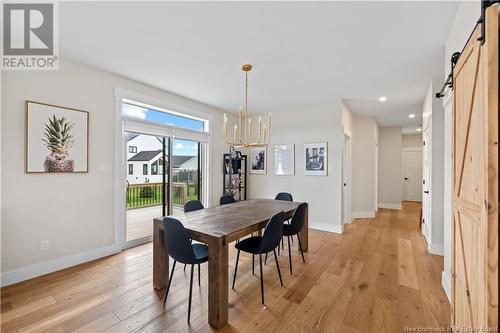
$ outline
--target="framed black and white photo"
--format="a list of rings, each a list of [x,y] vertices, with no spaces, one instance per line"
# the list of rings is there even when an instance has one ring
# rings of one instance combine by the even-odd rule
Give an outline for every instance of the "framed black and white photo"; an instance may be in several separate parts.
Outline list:
[[[274,159],[275,175],[295,175],[295,166],[294,162],[295,156],[295,144],[284,144],[282,145],[275,145],[275,154]]]
[[[267,165],[267,160],[266,147],[254,147],[250,149],[250,173],[253,174],[266,174],[267,170],[266,163]]]
[[[323,176],[327,176],[327,142],[321,142],[323,143],[318,143],[304,144],[304,175]]]
[[[85,111],[30,101],[26,101],[26,107],[25,150],[25,173],[83,173],[88,172],[88,131],[89,113]]]

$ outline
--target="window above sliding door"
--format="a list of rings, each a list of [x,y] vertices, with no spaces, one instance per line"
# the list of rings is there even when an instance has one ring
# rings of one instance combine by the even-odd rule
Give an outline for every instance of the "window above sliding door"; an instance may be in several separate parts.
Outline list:
[[[125,117],[153,123],[186,129],[194,131],[203,132],[207,130],[206,125],[206,120],[200,119],[169,110],[159,108],[128,100],[123,100],[122,107],[122,115]]]

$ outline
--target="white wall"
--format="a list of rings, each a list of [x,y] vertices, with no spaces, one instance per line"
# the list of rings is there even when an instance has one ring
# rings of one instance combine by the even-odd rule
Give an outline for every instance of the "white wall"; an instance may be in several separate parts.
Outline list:
[[[422,147],[422,135],[420,134],[409,134],[405,135],[402,135],[402,147],[405,148],[409,148]]]
[[[225,149],[222,144],[222,113],[210,107],[140,83],[68,60],[62,60],[59,71],[7,71],[2,73],[2,171],[2,218],[1,261],[2,283],[6,284],[18,280],[111,253],[116,250],[114,235],[114,179],[113,168],[115,152],[115,101],[114,88],[118,87],[187,108],[208,114],[213,117],[210,127],[212,134],[212,143],[210,147],[210,163],[211,203],[216,204],[221,191],[222,173],[222,154]],[[24,118],[25,100],[32,100],[90,111],[89,172],[85,174],[24,174]],[[46,240],[51,244],[49,250],[40,252],[40,240]]]
[[[402,181],[402,140],[401,127],[384,127],[379,129],[379,145],[378,168],[378,207],[382,208],[401,209],[402,193],[403,182]]]
[[[354,116],[353,120],[352,157],[352,190],[351,194],[352,200],[352,204],[353,218],[374,217],[377,207],[377,164],[376,147],[378,144],[378,127],[374,117],[370,117]]]
[[[442,276],[442,284],[447,294],[450,301],[451,299],[451,250],[452,228],[453,215],[452,206],[452,166],[451,162],[452,146],[452,121],[451,117],[452,113],[451,94],[449,93],[443,98],[444,114],[444,189],[443,193],[444,213],[444,268]],[[457,13],[448,37],[445,48],[444,65],[445,75],[448,75],[450,68],[450,58],[453,53],[461,51],[480,16],[480,1],[462,1],[458,8]]]
[[[273,124],[270,143],[268,147],[267,175],[249,175],[249,198],[274,198],[278,192],[291,192],[295,201],[305,201],[309,203],[309,227],[341,233],[341,211],[342,133],[340,100],[334,103],[311,107],[273,111]],[[304,143],[328,142],[328,176],[305,176],[303,165],[304,151]],[[275,176],[274,171],[274,148],[275,144],[295,144],[295,176]]]

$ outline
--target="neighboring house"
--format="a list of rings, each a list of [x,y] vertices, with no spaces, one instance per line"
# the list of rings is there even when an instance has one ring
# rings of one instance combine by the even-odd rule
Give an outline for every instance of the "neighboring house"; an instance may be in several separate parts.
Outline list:
[[[127,144],[128,159],[127,162],[127,179],[129,184],[158,183],[162,182],[163,164],[161,144],[159,149],[151,150],[143,150],[155,145],[158,146],[155,141],[156,137],[148,137],[155,140],[141,140],[139,136],[130,140],[131,144]],[[187,182],[191,183],[197,181],[197,175],[198,163],[197,156],[173,156],[173,182]],[[136,150],[136,154],[131,152]]]
[[[160,183],[162,180],[163,167],[162,149],[150,151],[148,150],[141,151],[129,159],[127,165],[127,179],[130,184],[151,183]]]
[[[161,150],[163,146],[160,138],[154,136],[148,135],[128,134],[126,135],[127,139],[127,160],[128,160],[135,155],[140,152],[146,150],[152,151],[155,150]]]
[[[159,168],[163,165],[160,160],[163,146],[160,138],[153,136],[147,135],[127,134],[127,145],[126,149],[127,157],[127,179],[130,184],[138,184],[147,182],[152,183],[162,182],[162,177],[161,175],[163,171]]]

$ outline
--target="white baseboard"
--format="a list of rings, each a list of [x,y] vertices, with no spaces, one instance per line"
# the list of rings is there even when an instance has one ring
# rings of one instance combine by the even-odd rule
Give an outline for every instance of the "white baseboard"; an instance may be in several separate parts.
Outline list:
[[[334,225],[326,223],[316,222],[309,222],[309,228],[319,230],[331,232],[339,234],[342,234],[344,228],[343,225]]]
[[[444,245],[440,244],[437,244],[429,243],[428,248],[429,253],[436,255],[444,256]]]
[[[401,210],[402,208],[401,202],[400,204],[381,203],[380,204],[379,202],[378,207],[381,208],[390,209]]]
[[[356,212],[353,212],[352,214],[352,218],[374,218],[375,216],[375,212],[373,211],[360,211]]]
[[[449,276],[444,270],[442,273],[442,286],[445,292],[450,303],[451,303],[451,276]]]
[[[26,280],[60,270],[107,256],[120,252],[114,244],[109,246],[103,247],[85,252],[79,253],[64,257],[42,262],[32,265],[16,269],[6,272],[0,274],[0,286],[2,287]]]

